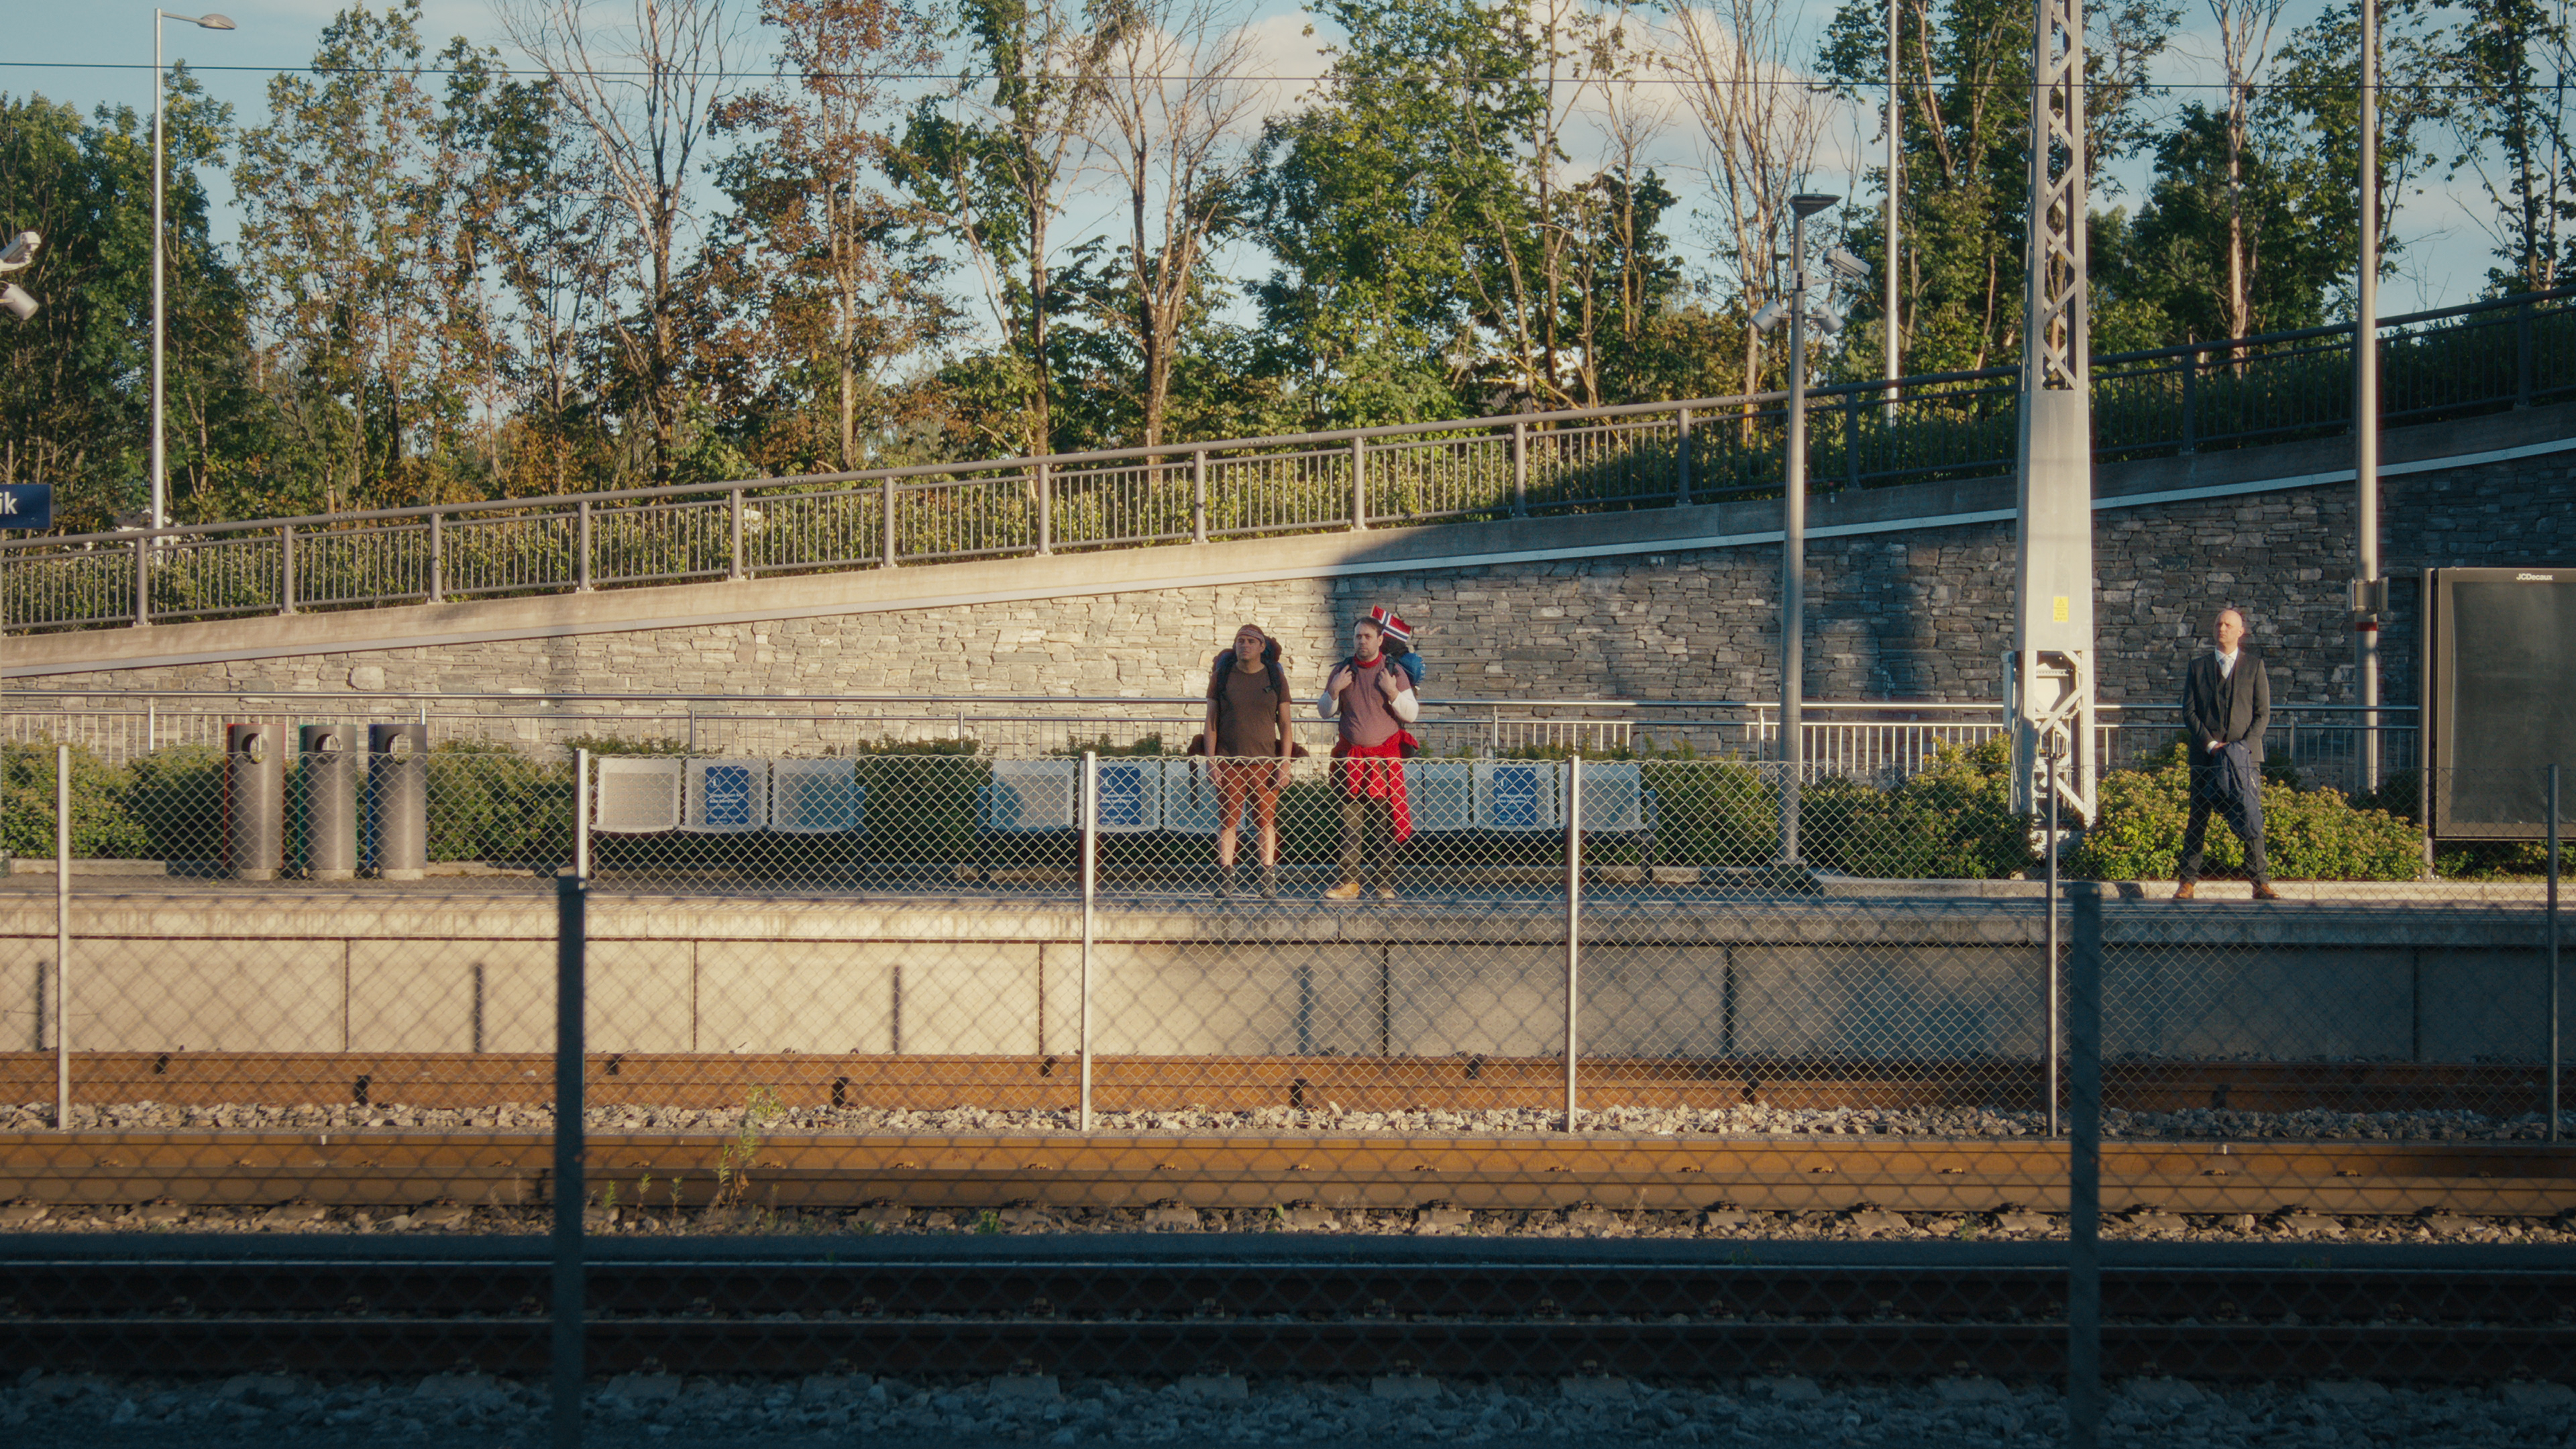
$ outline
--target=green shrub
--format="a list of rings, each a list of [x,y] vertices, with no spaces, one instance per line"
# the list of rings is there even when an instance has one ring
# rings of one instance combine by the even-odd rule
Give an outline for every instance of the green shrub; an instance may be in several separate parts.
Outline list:
[[[224,825],[225,763],[222,750],[207,745],[176,745],[160,748],[134,760],[126,769],[131,781],[126,798],[128,814],[147,835],[147,843],[139,853],[146,858],[218,863],[227,859],[227,837]]]
[[[2298,790],[2267,767],[2262,793],[2268,863],[2274,876],[2283,879],[2413,880],[2420,874],[2419,833],[2408,823],[2380,809],[2357,808],[2336,790]],[[2189,769],[2176,749],[2159,753],[2157,767],[2112,772],[2101,780],[2098,818],[2070,860],[2075,875],[2100,879],[2161,878],[2174,872],[2189,811]],[[2215,813],[2205,837],[2208,869],[2217,872],[2243,870],[2242,846]]]
[[[1645,786],[1657,794],[1657,859],[1677,864],[1711,867],[1762,865],[1778,858],[1778,797],[1771,780],[1751,766],[1735,761],[1674,761],[1648,761],[1642,770]]]
[[[433,861],[558,862],[571,859],[570,823],[573,771],[568,761],[534,760],[507,744],[473,739],[438,742],[425,762],[428,805],[428,858]]]
[[[2037,861],[2029,820],[2012,811],[2007,743],[2000,735],[1968,751],[1944,744],[1929,767],[1884,791],[1854,781],[1831,779],[1810,785],[1801,804],[1802,855],[1818,865],[1861,877],[1887,879],[2001,879],[2015,876]]]
[[[127,772],[104,764],[85,747],[74,745],[71,751],[71,848],[75,857],[87,859],[145,858],[149,837],[128,814],[125,797],[131,781]],[[54,746],[47,744],[8,742],[1,757],[0,822],[10,856],[52,858],[55,853],[56,788]]]

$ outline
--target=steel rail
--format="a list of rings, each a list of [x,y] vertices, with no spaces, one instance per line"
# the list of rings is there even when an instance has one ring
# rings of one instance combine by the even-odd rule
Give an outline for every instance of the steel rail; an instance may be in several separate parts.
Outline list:
[[[1352,1262],[1331,1255],[1239,1261],[1215,1238],[1203,1257],[1138,1260],[1110,1246],[1089,1260],[963,1254],[944,1260],[869,1261],[869,1240],[851,1238],[819,1262],[810,1244],[779,1260],[605,1259],[590,1269],[587,1357],[594,1370],[777,1374],[860,1367],[879,1373],[1365,1373],[1719,1375],[1782,1371],[1897,1376],[1975,1371],[2009,1379],[2063,1369],[2064,1274],[2049,1267],[1540,1261],[1513,1252]],[[519,1258],[240,1261],[211,1250],[196,1256],[103,1260],[72,1253],[14,1260],[0,1299],[0,1351],[11,1364],[109,1372],[323,1370],[333,1372],[543,1372],[549,1335],[544,1265]],[[2435,1380],[2563,1379],[2576,1363],[2576,1271],[2130,1266],[2104,1272],[2105,1366],[2119,1373],[2239,1380],[2341,1374]]]
[[[720,1184],[716,1168],[730,1135],[591,1131],[587,1151],[596,1179],[677,1211],[736,1201],[774,1209],[846,1209],[878,1204],[972,1212],[1018,1206],[1096,1210],[1168,1205],[1260,1210],[1308,1203],[1329,1210],[1408,1211],[1435,1204],[1473,1211],[1546,1211],[1596,1204],[1650,1210],[1841,1211],[1864,1206],[1910,1212],[2064,1211],[2068,1197],[2063,1144],[2029,1139],[1354,1136],[1350,1135],[773,1135],[760,1142],[747,1188]],[[296,1201],[324,1206],[402,1209],[435,1202],[531,1209],[548,1203],[553,1144],[548,1134],[473,1132],[241,1133],[221,1132],[25,1133],[0,1142],[0,1199],[101,1207],[154,1202],[253,1208]],[[2542,1143],[2176,1142],[2114,1140],[2102,1157],[2105,1209],[2190,1213],[2557,1216],[2576,1202],[2576,1161]]]

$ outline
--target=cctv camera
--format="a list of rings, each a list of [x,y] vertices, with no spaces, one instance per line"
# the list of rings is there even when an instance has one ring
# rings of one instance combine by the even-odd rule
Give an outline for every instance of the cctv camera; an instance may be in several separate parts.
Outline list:
[[[18,234],[4,251],[0,251],[0,270],[15,270],[28,264],[42,241],[41,234],[32,230],[27,230]]]
[[[1871,275],[1871,269],[1865,261],[1844,248],[1838,246],[1829,250],[1825,259],[1831,269],[1846,280],[1855,281],[1867,280]]]
[[[1785,298],[1775,298],[1756,311],[1750,319],[1751,326],[1759,333],[1767,333],[1787,317],[1791,306]]]

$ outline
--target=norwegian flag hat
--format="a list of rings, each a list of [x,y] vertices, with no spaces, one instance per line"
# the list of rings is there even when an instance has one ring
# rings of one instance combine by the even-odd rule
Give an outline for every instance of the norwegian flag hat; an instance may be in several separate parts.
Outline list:
[[[1382,606],[1372,606],[1367,619],[1376,625],[1384,636],[1395,641],[1409,645],[1412,638],[1412,628],[1390,610]]]

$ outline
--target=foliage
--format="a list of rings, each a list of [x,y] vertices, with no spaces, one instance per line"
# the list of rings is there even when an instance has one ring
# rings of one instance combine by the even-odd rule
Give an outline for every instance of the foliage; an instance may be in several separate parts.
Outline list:
[[[1803,852],[1818,865],[1869,878],[1942,878],[2001,879],[2018,875],[2037,860],[2029,819],[2012,811],[2007,742],[2000,735],[1967,750],[1944,744],[1929,767],[1882,791],[1835,778],[1807,791],[1801,811]]]
[[[84,746],[71,749],[72,854],[77,858],[121,858],[147,855],[148,834],[126,810],[131,781],[127,772],[106,765]],[[13,741],[0,746],[0,831],[9,857],[51,859],[55,857],[56,770],[53,746]]]
[[[428,858],[434,861],[481,861],[524,864],[570,860],[573,773],[568,760],[538,761],[504,745],[486,741],[448,740],[435,745],[426,762],[428,801]]]
[[[2267,863],[2276,879],[2413,880],[2420,874],[2419,836],[2413,826],[2381,810],[2354,806],[2341,792],[2328,789],[2303,790],[2274,771],[2268,761],[2262,789]],[[2189,769],[2178,742],[2144,768],[2110,772],[2100,782],[2098,822],[2085,834],[2069,865],[2074,874],[2102,880],[2170,877],[2178,860],[2190,805]],[[2214,811],[2205,838],[2207,868],[2215,874],[2243,869],[2243,847]]]

